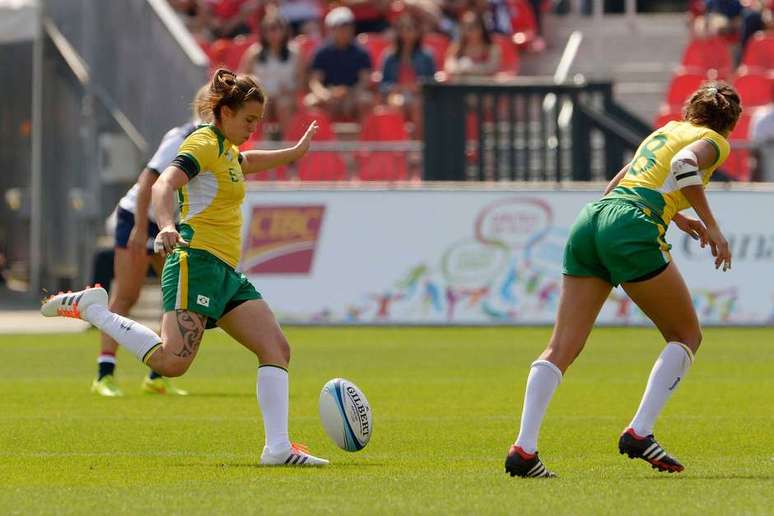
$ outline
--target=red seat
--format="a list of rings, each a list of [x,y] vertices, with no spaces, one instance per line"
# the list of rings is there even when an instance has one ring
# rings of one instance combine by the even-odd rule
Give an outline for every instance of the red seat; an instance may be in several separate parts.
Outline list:
[[[538,29],[535,14],[530,3],[526,0],[508,0],[513,14],[511,17],[511,25],[513,33],[513,41],[520,47],[528,47],[535,39],[538,33]]]
[[[256,42],[256,36],[239,36],[233,39],[220,39],[216,41],[211,45],[209,54],[211,62],[211,70],[221,67],[225,67],[233,71],[238,70],[243,54],[252,44]]]
[[[357,157],[359,166],[358,177],[362,180],[390,181],[405,180],[408,174],[405,152],[389,151],[376,151],[374,152],[360,152]],[[405,126],[405,120],[402,114],[398,111],[382,107],[376,107],[372,113],[366,116],[361,127],[361,141],[369,141],[373,142],[384,141],[406,141],[408,136]]]
[[[668,111],[660,113],[656,118],[654,122],[654,128],[658,129],[662,127],[671,121],[678,121],[682,120],[682,113],[679,111],[674,111],[668,110]]]
[[[310,151],[297,162],[299,180],[306,181],[335,181],[347,179],[346,165],[338,153],[329,151]],[[299,109],[291,119],[285,139],[295,141],[301,138],[314,119],[318,122],[319,128],[314,139],[318,141],[334,141],[336,137],[329,118],[324,112],[317,110],[311,110]]]
[[[500,49],[500,72],[510,75],[517,75],[519,67],[519,61],[518,50],[515,44],[510,37],[499,34],[493,34],[493,39]]]
[[[749,150],[740,148],[731,151],[726,161],[720,168],[730,177],[739,181],[750,181],[751,177],[751,173],[749,161]],[[731,144],[748,141],[749,136],[750,114],[743,113],[740,118],[735,128],[728,137]]]
[[[704,75],[692,73],[678,73],[673,76],[668,89],[666,101],[672,111],[678,110],[682,105],[701,85],[705,80]]]
[[[443,70],[445,59],[450,43],[449,39],[444,35],[437,33],[428,33],[423,38],[423,44],[434,59],[436,70]]]
[[[388,38],[379,33],[362,33],[357,36],[357,42],[366,49],[371,59],[372,69],[381,69],[382,59],[385,52],[390,45],[390,42]]]
[[[762,71],[769,71],[774,70],[774,34],[771,33],[759,32],[752,37],[748,42],[743,55],[742,64],[751,69],[756,69]]]
[[[734,81],[733,85],[739,94],[744,107],[747,108],[765,105],[774,100],[772,93],[772,80],[765,75],[754,73],[747,74],[738,76]]]
[[[295,44],[302,62],[306,65],[310,63],[315,52],[321,44],[321,40],[320,39],[301,34],[297,36],[293,39],[293,43]]]
[[[726,78],[731,75],[733,68],[732,56],[726,41],[718,37],[713,37],[704,39],[695,39],[691,41],[684,51],[682,59],[682,64],[687,71],[705,75],[712,70],[716,70],[718,78]]]

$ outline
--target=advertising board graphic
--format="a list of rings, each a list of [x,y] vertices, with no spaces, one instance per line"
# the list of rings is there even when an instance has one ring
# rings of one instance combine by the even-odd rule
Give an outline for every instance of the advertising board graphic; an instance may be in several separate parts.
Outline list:
[[[245,210],[250,243],[246,237],[243,268],[283,322],[357,324],[548,324],[554,321],[560,293],[563,249],[572,224],[583,205],[600,197],[598,191],[407,190],[387,191],[365,190],[287,190],[249,192]],[[735,254],[732,272],[715,271],[709,251],[673,226],[667,232],[673,259],[685,277],[700,318],[704,324],[767,324],[774,321],[774,228],[766,222],[771,217],[750,217],[749,213],[768,213],[774,205],[774,192],[710,192],[709,199]],[[648,320],[619,287],[613,290],[598,319],[603,324],[630,325],[649,324]],[[300,267],[291,250],[305,244],[309,259]],[[271,226],[286,215],[291,222],[272,233]],[[286,227],[305,228],[294,233]]]

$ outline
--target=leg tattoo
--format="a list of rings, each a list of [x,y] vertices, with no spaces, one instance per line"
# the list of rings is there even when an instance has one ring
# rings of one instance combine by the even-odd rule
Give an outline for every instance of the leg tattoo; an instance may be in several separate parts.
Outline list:
[[[176,310],[176,316],[178,327],[182,337],[183,345],[182,349],[173,354],[179,357],[184,358],[192,356],[197,350],[205,328],[205,316],[185,310]]]

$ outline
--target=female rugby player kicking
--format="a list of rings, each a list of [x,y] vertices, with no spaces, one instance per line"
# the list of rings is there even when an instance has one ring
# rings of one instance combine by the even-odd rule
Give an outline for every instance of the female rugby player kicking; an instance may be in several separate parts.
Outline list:
[[[288,379],[289,345],[270,308],[246,277],[234,269],[240,260],[242,219],[241,208],[245,193],[244,174],[254,173],[293,162],[305,154],[317,129],[315,121],[294,147],[272,151],[253,150],[240,154],[238,147],[255,131],[264,111],[266,97],[254,77],[220,69],[213,76],[204,106],[213,116],[214,123],[195,130],[180,146],[177,156],[153,186],[152,201],[160,230],[154,245],[166,258],[162,274],[163,314],[161,337],[138,323],[108,310],[106,292],[101,288],[88,288],[82,291],[51,296],[42,307],[43,316],[80,317],[105,332],[159,374],[174,377],[184,374],[195,357],[205,329],[217,325],[256,355],[259,361],[257,395],[263,418],[266,439],[260,462],[269,465],[324,465],[329,461],[312,456],[303,448],[290,442],[288,435]],[[175,192],[180,201],[180,233],[175,226]]]
[[[152,243],[159,231],[150,205],[152,185],[177,155],[178,148],[206,117],[196,111],[203,105],[202,100],[209,90],[209,83],[199,89],[194,99],[192,120],[186,124],[173,128],[166,133],[158,148],[136,182],[119,202],[115,210],[116,219],[114,255],[114,278],[108,307],[111,312],[121,315],[127,315],[137,302],[150,265],[160,279],[163,266],[163,257],[154,253]],[[97,376],[93,381],[91,387],[92,392],[108,397],[116,397],[124,395],[114,380],[117,344],[107,333],[101,333]],[[142,381],[141,388],[145,393],[158,394],[188,395],[187,391],[177,388],[166,378],[151,369]]]
[[[564,252],[562,293],[555,327],[547,348],[532,365],[528,378],[518,438],[509,451],[505,463],[506,472],[512,476],[531,477],[554,477],[539,458],[537,451],[538,433],[548,404],[565,372],[582,350],[597,317],[613,286],[621,285],[629,296],[655,324],[667,343],[652,369],[642,400],[634,417],[619,439],[619,452],[633,458],[642,458],[660,471],[679,472],[685,468],[658,444],[652,433],[655,421],[693,361],[702,339],[699,323],[688,290],[676,265],[672,262],[664,236],[670,221],[711,249],[716,269],[728,270],[731,266],[731,252],[705,197],[704,189],[715,169],[723,163],[729,152],[728,135],[733,129],[741,113],[740,96],[724,82],[708,82],[691,96],[684,109],[684,121],[670,122],[650,135],[643,141],[633,159],[609,184],[602,199],[585,206],[572,227]],[[683,216],[678,212],[692,207],[702,221]]]

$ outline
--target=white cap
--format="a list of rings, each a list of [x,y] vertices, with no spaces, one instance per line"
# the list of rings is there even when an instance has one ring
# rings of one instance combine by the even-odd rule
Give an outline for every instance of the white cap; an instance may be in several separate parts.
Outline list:
[[[333,28],[348,24],[354,23],[354,16],[351,10],[347,7],[343,6],[339,6],[331,10],[325,17],[325,26],[329,28]]]

